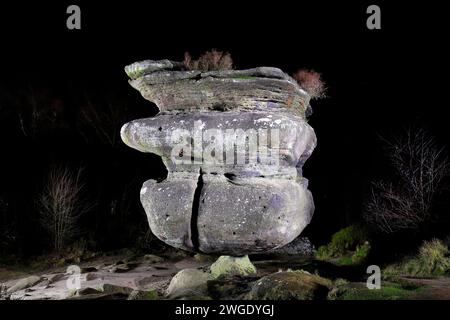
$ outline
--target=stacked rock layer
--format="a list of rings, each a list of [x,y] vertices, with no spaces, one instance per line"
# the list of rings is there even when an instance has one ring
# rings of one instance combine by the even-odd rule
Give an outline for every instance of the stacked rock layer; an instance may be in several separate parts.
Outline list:
[[[238,255],[263,252],[284,246],[296,238],[310,221],[314,210],[313,198],[307,187],[307,181],[302,175],[302,167],[316,146],[316,135],[306,121],[305,113],[309,111],[309,97],[292,78],[277,68],[260,67],[256,69],[201,72],[184,70],[182,63],[167,60],[155,61],[146,60],[126,67],[131,85],[141,93],[144,98],[155,103],[161,112],[155,117],[132,121],[122,126],[121,138],[127,145],[140,151],[154,153],[161,157],[168,171],[166,179],[162,181],[148,180],[141,189],[141,201],[145,209],[152,232],[160,239],[170,245],[182,249],[207,253]]]

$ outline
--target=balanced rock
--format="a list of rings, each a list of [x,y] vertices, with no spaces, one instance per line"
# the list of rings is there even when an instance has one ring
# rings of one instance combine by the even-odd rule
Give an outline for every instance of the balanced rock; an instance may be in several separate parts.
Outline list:
[[[123,126],[121,132],[122,140],[129,146],[143,152],[154,153],[161,157],[168,171],[166,179],[158,182],[153,180],[146,181],[141,190],[141,201],[147,214],[152,232],[160,239],[173,247],[210,254],[219,254],[239,256],[263,252],[281,247],[295,239],[310,222],[314,209],[313,199],[308,189],[308,181],[302,176],[302,167],[316,146],[316,135],[307,122],[305,114],[310,107],[308,94],[289,76],[277,68],[263,67],[245,70],[212,71],[208,72],[184,70],[181,63],[167,60],[155,61],[148,60],[125,67],[130,79],[130,84],[140,92],[144,98],[155,103],[161,112],[156,117],[131,121]]]

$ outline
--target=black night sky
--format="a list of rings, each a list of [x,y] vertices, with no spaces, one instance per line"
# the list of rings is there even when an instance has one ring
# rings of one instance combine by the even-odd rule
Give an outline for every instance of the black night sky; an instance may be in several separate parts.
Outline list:
[[[450,146],[446,99],[447,83],[448,34],[444,29],[443,9],[418,7],[408,2],[397,6],[379,2],[382,12],[382,30],[366,29],[367,3],[303,1],[251,2],[244,1],[175,3],[148,1],[113,2],[107,1],[73,1],[81,7],[82,30],[66,29],[66,8],[70,3],[65,1],[0,4],[0,132],[2,140],[0,164],[0,194],[7,200],[9,211],[17,213],[14,221],[18,236],[16,247],[21,253],[39,253],[43,244],[33,211],[33,195],[40,186],[50,163],[66,163],[85,166],[89,194],[97,203],[95,214],[83,218],[87,234],[105,249],[133,245],[139,230],[147,226],[144,213],[139,204],[139,189],[143,181],[164,175],[164,167],[157,157],[132,150],[120,143],[111,147],[80,127],[78,113],[89,101],[101,111],[112,101],[123,108],[123,120],[115,128],[132,119],[154,115],[157,109],[128,85],[123,66],[144,59],[163,59],[182,60],[184,52],[188,51],[196,56],[212,48],[230,52],[236,68],[242,69],[260,66],[275,66],[291,74],[300,68],[311,68],[321,73],[329,88],[327,99],[314,102],[310,123],[318,136],[318,147],[303,168],[316,202],[316,211],[312,223],[305,232],[314,241],[322,242],[338,229],[360,219],[363,202],[372,180],[389,176],[389,164],[383,153],[379,135],[388,136],[411,124],[417,124],[429,130],[442,145]],[[53,109],[62,125],[41,124],[33,137],[24,134],[16,111],[30,103],[30,95]],[[126,193],[130,194],[129,215],[110,216],[111,204]]]

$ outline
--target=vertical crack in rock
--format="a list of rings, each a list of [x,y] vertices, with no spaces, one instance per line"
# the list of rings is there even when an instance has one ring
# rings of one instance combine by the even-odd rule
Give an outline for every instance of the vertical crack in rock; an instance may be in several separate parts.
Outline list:
[[[199,251],[199,239],[198,222],[198,218],[201,192],[203,187],[203,173],[201,169],[199,171],[199,175],[197,183],[197,186],[194,193],[193,201],[191,218],[190,235],[191,241],[193,248],[195,251]]]

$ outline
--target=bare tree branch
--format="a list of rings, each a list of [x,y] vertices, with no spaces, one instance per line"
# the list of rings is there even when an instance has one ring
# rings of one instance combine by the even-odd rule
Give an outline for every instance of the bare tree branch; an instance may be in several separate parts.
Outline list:
[[[383,139],[387,145],[390,161],[397,173],[399,180],[397,184],[378,182],[373,184],[371,196],[365,207],[364,217],[367,222],[386,233],[391,233],[401,230],[416,230],[423,224],[433,219],[432,205],[437,195],[441,192],[444,178],[449,175],[449,161],[444,155],[444,149],[438,146],[434,138],[422,129],[408,128],[403,136],[390,140]]]

